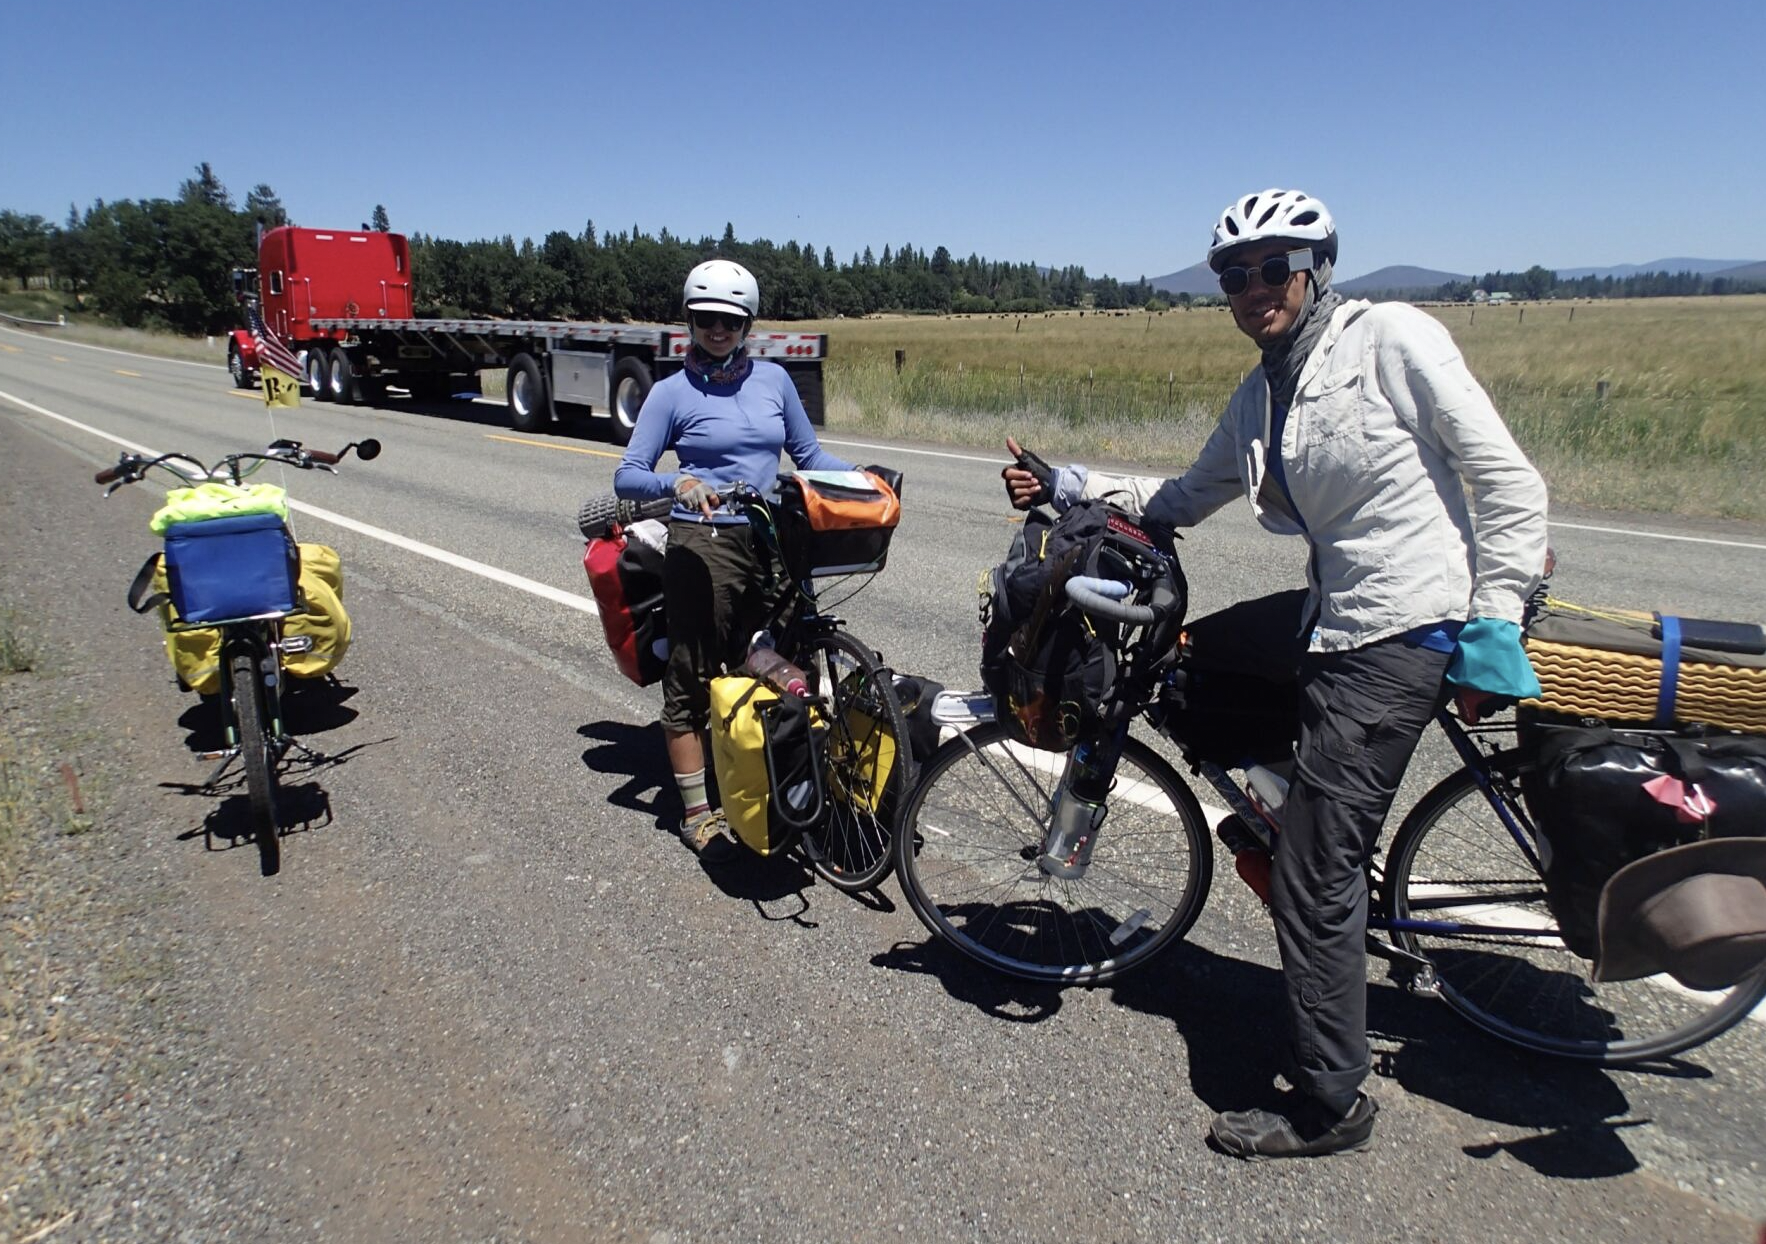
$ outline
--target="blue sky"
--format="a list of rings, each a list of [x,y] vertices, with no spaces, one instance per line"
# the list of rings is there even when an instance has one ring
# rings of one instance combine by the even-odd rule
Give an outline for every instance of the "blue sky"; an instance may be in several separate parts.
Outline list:
[[[1267,186],[1297,186],[1327,201],[1339,221],[1344,278],[1400,262],[1471,274],[1499,268],[1600,266],[1668,257],[1766,259],[1760,222],[1766,198],[1766,5],[1757,0],[1308,3],[1226,2],[811,3],[431,3],[301,7],[68,1],[8,6],[0,116],[0,206],[60,220],[96,199],[170,197],[199,161],[208,161],[240,202],[256,182],[271,184],[299,224],[349,227],[385,203],[395,229],[465,239],[599,228],[738,236],[831,246],[840,259],[887,243],[1086,269],[1127,279],[1180,270],[1201,258],[1212,222],[1229,198]]]

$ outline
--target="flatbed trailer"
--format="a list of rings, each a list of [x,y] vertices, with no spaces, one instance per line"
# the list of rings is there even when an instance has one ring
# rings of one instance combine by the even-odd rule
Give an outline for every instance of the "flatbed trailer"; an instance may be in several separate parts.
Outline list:
[[[524,432],[543,432],[563,417],[582,416],[603,421],[615,443],[628,442],[643,400],[656,381],[681,368],[691,338],[683,327],[612,323],[413,317],[408,243],[402,235],[284,228],[267,231],[260,243],[260,269],[235,275],[243,297],[258,297],[266,323],[301,359],[304,387],[317,400],[350,404],[375,403],[394,385],[419,398],[434,399],[478,389],[482,372],[502,369],[511,425]],[[813,424],[824,423],[822,370],[827,348],[826,334],[754,330],[745,343],[751,356],[775,361],[790,374]],[[251,333],[238,330],[229,344],[229,369],[239,387],[256,387],[258,358]]]

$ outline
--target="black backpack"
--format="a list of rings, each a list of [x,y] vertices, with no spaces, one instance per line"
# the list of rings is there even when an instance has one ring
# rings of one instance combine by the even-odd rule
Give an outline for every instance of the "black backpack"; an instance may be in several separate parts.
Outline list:
[[[1015,728],[1022,742],[1045,750],[1066,751],[1087,727],[1099,720],[1116,687],[1119,626],[1089,619],[1066,600],[1065,583],[1075,575],[1145,582],[1148,569],[1170,576],[1179,601],[1173,626],[1182,620],[1188,588],[1176,560],[1159,551],[1144,530],[1126,513],[1102,500],[1078,501],[1056,518],[1039,509],[1030,510],[1004,561],[993,569],[982,591],[982,681],[994,700],[997,719]]]

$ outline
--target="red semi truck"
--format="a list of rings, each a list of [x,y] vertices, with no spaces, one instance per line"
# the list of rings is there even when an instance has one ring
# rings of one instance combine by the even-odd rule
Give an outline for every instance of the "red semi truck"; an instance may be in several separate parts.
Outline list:
[[[266,231],[260,241],[258,269],[234,274],[241,297],[258,299],[265,322],[301,358],[305,391],[321,402],[370,403],[383,399],[390,384],[421,398],[441,398],[478,386],[478,373],[491,368],[506,370],[506,399],[512,425],[523,432],[545,431],[560,417],[579,413],[605,422],[615,442],[625,444],[652,383],[680,367],[690,339],[681,327],[562,321],[415,319],[408,242],[403,235],[370,231],[333,231],[286,226]],[[826,334],[756,331],[747,340],[750,354],[780,363],[791,375],[813,424],[823,424],[822,364],[826,354]],[[250,331],[234,330],[229,343],[229,371],[240,388],[256,387],[258,359]]]

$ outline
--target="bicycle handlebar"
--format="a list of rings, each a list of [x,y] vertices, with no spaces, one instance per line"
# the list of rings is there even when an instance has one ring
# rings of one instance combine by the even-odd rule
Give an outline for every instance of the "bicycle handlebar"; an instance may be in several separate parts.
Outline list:
[[[150,457],[144,455],[124,453],[115,465],[95,473],[94,482],[115,487],[140,481],[149,470],[157,467],[175,476],[184,484],[218,481],[241,482],[244,477],[255,472],[262,463],[273,462],[302,469],[331,468],[354,450],[360,460],[367,461],[379,456],[381,446],[377,440],[369,438],[358,442],[351,442],[335,453],[304,448],[299,442],[288,440],[274,441],[265,453],[245,452],[226,455],[210,466],[190,455],[176,452]],[[195,470],[189,471],[172,464],[176,461],[188,462]],[[242,462],[252,464],[241,469]]]
[[[639,521],[666,517],[673,509],[675,502],[673,497],[669,496],[643,501],[622,499],[610,494],[602,494],[588,498],[580,507],[577,519],[579,529],[584,537],[591,540],[606,537],[615,526],[628,526]]]
[[[1150,626],[1166,618],[1177,605],[1176,595],[1170,584],[1162,582],[1155,585],[1149,603],[1144,605],[1129,604],[1112,597],[1125,597],[1134,591],[1133,585],[1125,581],[1076,576],[1067,581],[1065,588],[1069,600],[1089,616],[1128,625]]]

